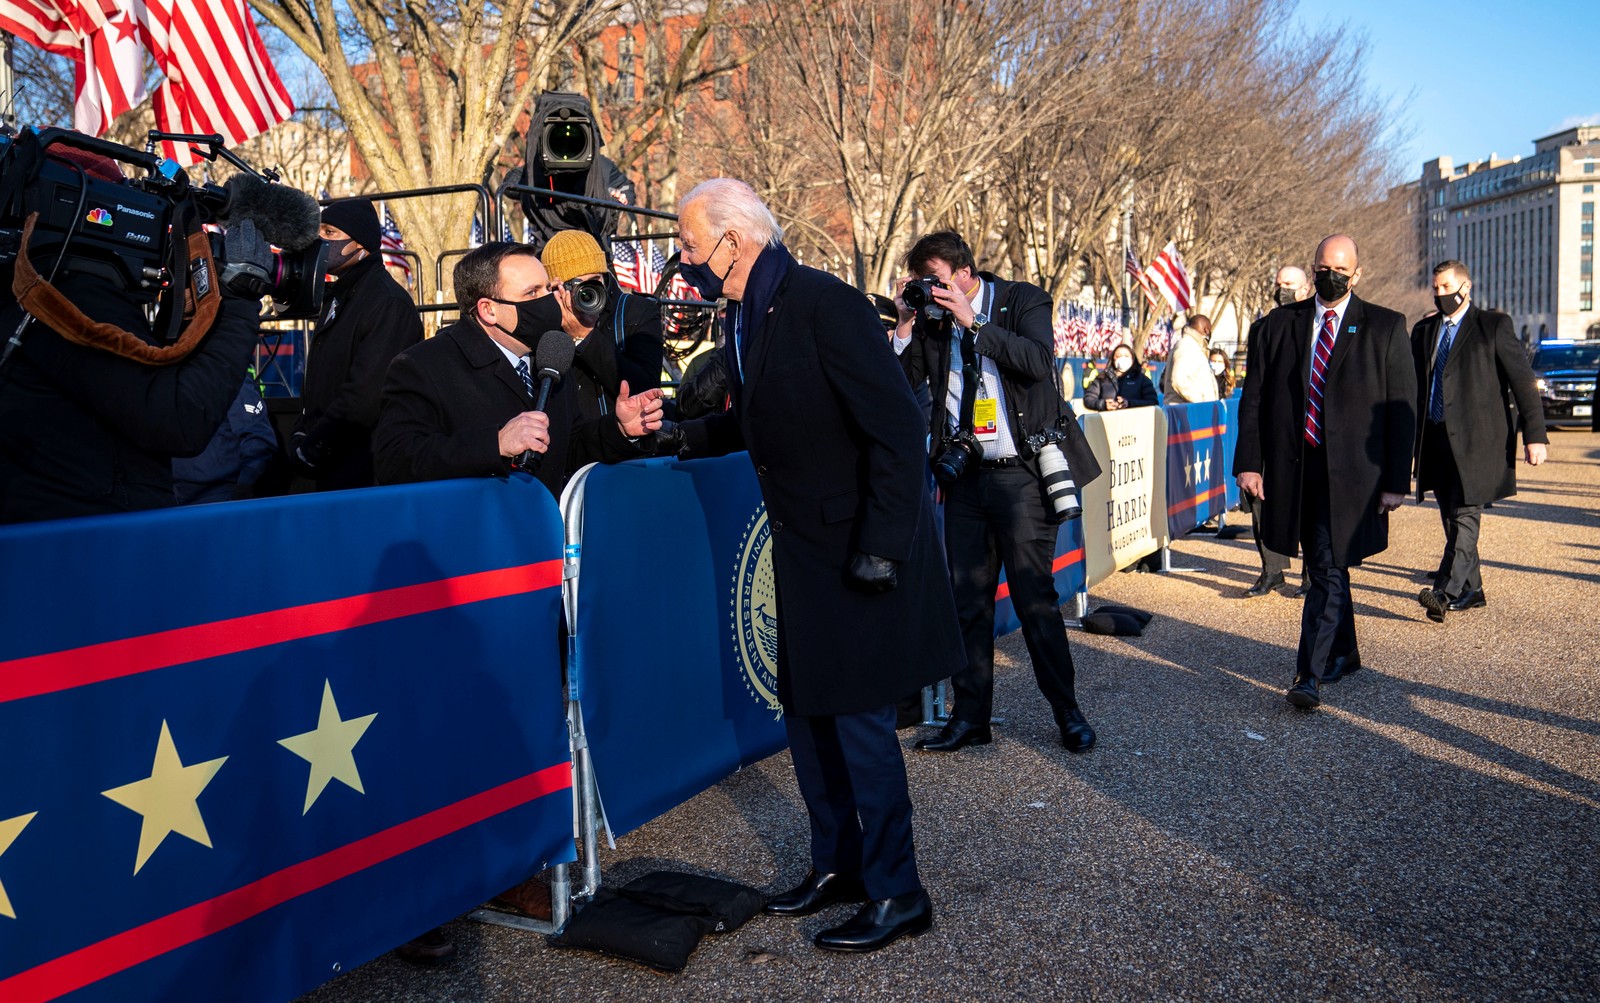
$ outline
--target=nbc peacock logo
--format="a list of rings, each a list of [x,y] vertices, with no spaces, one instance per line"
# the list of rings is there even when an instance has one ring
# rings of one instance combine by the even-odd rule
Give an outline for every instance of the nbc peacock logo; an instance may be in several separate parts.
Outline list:
[[[748,692],[777,718],[783,715],[777,694],[779,637],[777,595],[773,564],[771,531],[765,506],[761,504],[751,517],[743,536],[732,592],[732,630],[735,649]]]
[[[85,217],[87,222],[98,225],[109,227],[113,225],[113,218],[111,213],[107,209],[97,207],[91,210]]]

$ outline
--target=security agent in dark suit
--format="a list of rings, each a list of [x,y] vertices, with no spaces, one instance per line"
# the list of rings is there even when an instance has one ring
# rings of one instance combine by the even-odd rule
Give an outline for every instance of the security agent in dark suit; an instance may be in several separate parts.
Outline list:
[[[869,900],[852,919],[815,935],[817,947],[846,952],[870,951],[932,927],[932,905],[917,873],[904,763],[895,730],[895,700],[960,668],[961,652],[948,580],[942,572],[931,499],[925,488],[924,425],[906,380],[887,345],[881,324],[865,296],[826,273],[799,265],[781,243],[781,229],[754,191],[745,183],[723,177],[702,183],[683,199],[680,216],[681,274],[708,300],[727,299],[726,348],[732,405],[728,411],[679,425],[686,456],[717,455],[745,449],[753,465],[769,519],[779,610],[779,693],[796,776],[811,822],[811,870],[799,885],[769,900],[768,913],[807,916],[835,902]]]
[[[1265,543],[1282,554],[1302,548],[1311,585],[1303,611],[1294,681],[1285,696],[1292,705],[1309,710],[1320,704],[1319,684],[1336,680],[1362,667],[1353,616],[1349,569],[1388,546],[1388,513],[1400,506],[1409,487],[1415,425],[1416,382],[1403,316],[1360,299],[1351,292],[1360,279],[1356,245],[1350,237],[1336,234],[1319,244],[1312,267],[1316,297],[1273,310],[1266,318],[1248,369],[1240,410],[1240,431],[1234,468],[1241,490],[1269,503],[1262,518]]]
[[[923,343],[932,396],[931,445],[935,459],[948,450],[953,434],[972,432],[981,451],[946,488],[945,544],[968,666],[952,678],[956,696],[953,717],[937,736],[916,743],[919,750],[946,752],[992,741],[994,611],[999,569],[1003,566],[1039,687],[1050,704],[1065,749],[1086,753],[1097,739],[1076,700],[1074,668],[1052,570],[1059,522],[1047,499],[1035,438],[1047,430],[1059,431],[1072,474],[1081,488],[1101,472],[1076,422],[1066,413],[1053,354],[1052,303],[1046,291],[1027,283],[1006,281],[977,269],[970,247],[958,233],[944,230],[924,236],[912,247],[907,260],[912,275],[938,280],[929,295],[947,316],[940,320],[906,306],[903,285],[899,301],[901,338],[909,331]]]
[[[1418,388],[1417,498],[1430,489],[1438,502],[1445,533],[1445,548],[1431,588],[1421,590],[1418,599],[1432,621],[1443,623],[1447,613],[1486,606],[1477,547],[1483,504],[1515,493],[1516,438],[1520,427],[1526,461],[1533,466],[1545,461],[1547,440],[1543,411],[1530,364],[1516,338],[1510,318],[1503,313],[1482,310],[1470,302],[1471,278],[1465,264],[1451,259],[1434,267],[1433,284],[1438,313],[1417,322],[1410,335]]]
[[[531,369],[530,348],[546,330],[560,330],[560,307],[549,291],[548,275],[533,250],[524,245],[493,241],[465,254],[455,267],[454,282],[463,317],[437,336],[402,353],[389,366],[374,444],[378,481],[387,484],[461,477],[508,475],[515,459],[527,449],[544,455],[536,476],[558,497],[569,473],[590,461],[615,462],[645,455],[640,443],[660,425],[660,389],[630,395],[625,381],[609,415],[588,421],[580,416],[573,383],[563,380],[542,412],[534,411],[536,376]]]
[[[318,491],[370,486],[374,483],[371,434],[377,422],[384,376],[391,359],[424,339],[422,323],[412,298],[382,265],[380,222],[370,199],[347,199],[329,204],[323,209],[321,235],[329,243],[328,268],[335,280],[329,283],[322,315],[310,340],[302,402],[304,408],[287,445],[290,460],[314,479]]]

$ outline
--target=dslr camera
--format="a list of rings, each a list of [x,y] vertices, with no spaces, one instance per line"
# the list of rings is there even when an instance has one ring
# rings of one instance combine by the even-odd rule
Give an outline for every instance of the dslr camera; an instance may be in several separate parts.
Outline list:
[[[581,279],[575,278],[565,282],[563,286],[571,297],[573,309],[577,312],[593,318],[602,313],[608,301],[608,294],[605,282],[600,278]]]
[[[971,429],[961,429],[943,440],[941,453],[933,463],[933,471],[936,482],[943,487],[948,488],[961,478],[971,462],[982,456],[982,447]]]
[[[921,313],[928,321],[941,321],[949,314],[933,297],[932,292],[933,288],[948,288],[945,283],[933,277],[925,277],[908,281],[901,292],[901,299],[908,307]]]

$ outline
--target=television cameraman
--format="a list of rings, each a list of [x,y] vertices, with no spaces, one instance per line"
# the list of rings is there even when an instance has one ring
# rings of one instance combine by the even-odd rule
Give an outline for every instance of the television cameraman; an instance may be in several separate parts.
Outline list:
[[[235,295],[228,285],[198,274],[189,292],[198,300],[205,292],[221,296],[209,331],[185,357],[166,365],[137,360],[137,347],[160,344],[141,300],[114,279],[75,267],[70,258],[53,278],[20,294],[12,279],[20,261],[0,274],[0,338],[10,338],[27,322],[0,375],[0,522],[11,523],[173,507],[172,458],[196,455],[205,448],[236,397],[255,348],[259,298]],[[214,258],[215,275],[225,271],[229,262],[244,262],[266,270],[271,261],[268,247],[249,222],[235,226]],[[70,147],[48,147],[43,160],[71,164],[86,182],[125,183],[121,168],[111,158]],[[53,260],[42,256],[32,263],[42,277],[52,274]],[[119,351],[78,342],[73,335],[103,344],[118,343]],[[48,295],[52,284],[66,305]],[[19,296],[35,305],[25,310]],[[22,170],[9,160],[7,170]],[[5,178],[10,190],[17,178]],[[45,300],[31,298],[42,290]]]
[[[1052,302],[1045,290],[1025,282],[1010,282],[978,270],[969,244],[955,231],[940,231],[920,237],[906,257],[912,277],[903,283],[896,301],[900,319],[894,342],[903,347],[913,336],[922,341],[932,396],[931,447],[935,473],[945,491],[945,544],[968,665],[952,678],[956,696],[953,717],[937,736],[917,742],[918,749],[943,753],[990,742],[993,689],[994,610],[999,568],[1003,567],[1038,684],[1050,704],[1065,749],[1088,752],[1097,738],[1076,701],[1073,664],[1052,571],[1059,522],[1072,515],[1057,492],[1061,457],[1079,487],[1101,472],[1076,422],[1065,408],[1053,353]]]

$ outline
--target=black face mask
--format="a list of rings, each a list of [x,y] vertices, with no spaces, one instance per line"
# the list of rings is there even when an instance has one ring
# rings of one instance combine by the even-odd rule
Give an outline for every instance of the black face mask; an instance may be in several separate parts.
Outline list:
[[[1275,291],[1275,299],[1277,304],[1281,306],[1286,306],[1298,302],[1299,298],[1294,289],[1279,286]]]
[[[535,299],[517,302],[518,324],[513,336],[520,342],[531,348],[536,347],[543,334],[549,331],[562,331],[562,314],[559,303],[553,295],[546,295]]]
[[[357,242],[351,238],[346,238],[342,240],[326,240],[327,249],[324,260],[327,262],[326,271],[335,274],[342,272],[358,260],[359,253],[346,254],[347,250]]]
[[[709,262],[726,236],[725,232],[703,262],[695,264],[680,261],[678,275],[696,289],[702,298],[708,301],[715,301],[721,298],[726,274],[718,276],[709,266]]]
[[[1320,300],[1326,304],[1335,303],[1344,298],[1350,291],[1351,277],[1329,269],[1320,269],[1314,272],[1315,289]]]
[[[1445,316],[1453,315],[1462,306],[1467,298],[1459,288],[1456,292],[1444,295],[1435,295],[1434,300],[1435,304],[1441,314]]]

